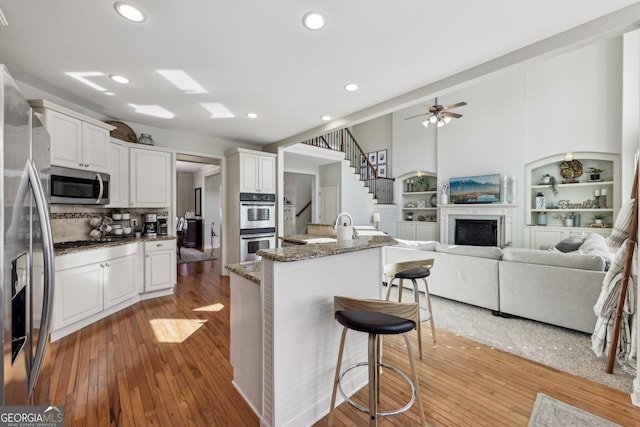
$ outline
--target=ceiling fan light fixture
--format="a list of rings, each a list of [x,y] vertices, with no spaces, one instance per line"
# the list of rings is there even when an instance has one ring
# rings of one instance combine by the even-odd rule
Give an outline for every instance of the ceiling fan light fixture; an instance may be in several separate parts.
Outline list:
[[[439,119],[437,123],[437,127],[442,127],[446,124],[444,120],[443,119]]]
[[[445,116],[443,120],[444,120],[445,124],[447,124],[451,121],[451,117]]]
[[[428,127],[430,124],[429,120],[427,120],[429,119],[425,120],[421,123],[424,127]]]
[[[434,114],[432,114],[428,119],[429,123],[431,124],[435,124],[438,120],[437,116]]]

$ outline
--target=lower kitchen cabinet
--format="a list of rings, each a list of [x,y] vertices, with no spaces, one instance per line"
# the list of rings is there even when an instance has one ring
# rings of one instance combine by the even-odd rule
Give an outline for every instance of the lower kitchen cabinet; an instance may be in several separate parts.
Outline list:
[[[145,263],[145,269],[144,288],[145,292],[155,291],[173,287],[177,283],[176,254],[176,240],[159,240],[157,241],[148,241],[144,243]]]
[[[51,339],[54,341],[140,300],[143,278],[141,246],[137,242],[125,245],[112,246],[57,256],[55,263],[55,282]]]

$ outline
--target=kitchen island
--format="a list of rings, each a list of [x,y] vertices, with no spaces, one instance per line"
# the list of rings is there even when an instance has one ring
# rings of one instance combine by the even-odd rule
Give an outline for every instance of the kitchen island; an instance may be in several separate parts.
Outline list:
[[[353,241],[302,245],[258,251],[262,259],[258,266],[254,263],[234,264],[227,267],[231,273],[231,360],[234,370],[234,383],[259,417],[263,426],[290,426],[311,425],[328,413],[335,367],[342,328],[333,318],[333,296],[341,295],[363,298],[381,298],[381,247],[395,244],[395,240],[387,236],[361,236]],[[345,347],[344,366],[366,360],[366,334],[352,334]],[[351,394],[367,383],[366,368],[354,372],[343,384],[346,393]],[[256,272],[259,267],[260,280],[256,280]]]

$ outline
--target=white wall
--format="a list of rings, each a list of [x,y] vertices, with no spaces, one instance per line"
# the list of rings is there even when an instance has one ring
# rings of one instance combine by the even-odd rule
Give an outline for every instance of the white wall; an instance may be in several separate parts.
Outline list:
[[[204,247],[207,249],[211,248],[211,223],[214,222],[214,231],[219,239],[221,230],[221,174],[219,174],[204,176],[203,203],[203,235]]]
[[[182,172],[178,172],[176,180],[176,211],[178,217],[184,217],[186,212],[189,211],[194,210],[194,176],[192,173]]]
[[[385,115],[362,124],[355,125],[350,129],[352,134],[360,146],[362,150],[366,153],[387,149],[388,156],[391,153],[393,133],[392,135],[392,119],[391,115]],[[387,163],[387,176],[392,176],[393,170],[388,158]]]

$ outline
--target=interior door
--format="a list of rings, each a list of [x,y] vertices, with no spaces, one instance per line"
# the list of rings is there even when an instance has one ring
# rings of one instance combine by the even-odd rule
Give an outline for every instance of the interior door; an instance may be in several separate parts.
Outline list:
[[[320,222],[324,224],[333,224],[339,212],[338,193],[338,184],[330,184],[328,185],[322,185],[320,188]]]

